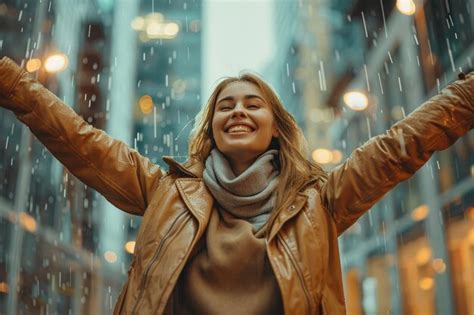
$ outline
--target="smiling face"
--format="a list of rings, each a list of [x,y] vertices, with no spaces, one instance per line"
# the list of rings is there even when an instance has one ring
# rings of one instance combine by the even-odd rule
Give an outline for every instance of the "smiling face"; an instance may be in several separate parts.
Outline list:
[[[214,140],[218,149],[232,162],[245,163],[247,164],[252,162],[260,155],[267,150],[273,137],[278,137],[278,133],[271,106],[271,104],[267,103],[262,93],[257,86],[251,83],[243,81],[237,81],[229,84],[221,91],[217,97],[212,123],[212,131]]]

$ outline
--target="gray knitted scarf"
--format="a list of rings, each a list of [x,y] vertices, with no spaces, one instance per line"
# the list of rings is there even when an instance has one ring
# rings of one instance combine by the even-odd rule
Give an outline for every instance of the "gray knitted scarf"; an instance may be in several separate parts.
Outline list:
[[[218,149],[213,149],[205,162],[205,168],[203,176],[204,181],[214,197],[223,210],[227,211],[236,217],[249,221],[254,226],[254,231],[258,230],[266,223],[275,204],[276,198],[275,190],[278,184],[278,180],[279,170],[275,161],[278,156],[278,150],[269,150],[257,158],[257,160],[236,178],[225,156]]]

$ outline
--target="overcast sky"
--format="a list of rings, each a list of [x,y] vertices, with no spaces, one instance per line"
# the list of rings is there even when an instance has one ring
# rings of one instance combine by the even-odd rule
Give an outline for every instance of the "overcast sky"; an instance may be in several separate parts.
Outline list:
[[[236,75],[242,70],[251,70],[261,73],[274,54],[274,28],[272,24],[273,16],[272,0],[205,0],[203,4],[203,42],[202,65],[203,72],[202,79],[202,104],[206,101],[218,79],[228,75]]]

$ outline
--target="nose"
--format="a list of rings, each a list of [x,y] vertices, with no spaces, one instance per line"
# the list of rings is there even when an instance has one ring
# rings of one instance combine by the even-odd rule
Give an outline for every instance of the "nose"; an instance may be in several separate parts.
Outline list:
[[[242,102],[243,101],[238,101],[234,107],[233,111],[232,112],[232,117],[236,117],[240,116],[241,117],[245,117],[246,115],[245,107]]]

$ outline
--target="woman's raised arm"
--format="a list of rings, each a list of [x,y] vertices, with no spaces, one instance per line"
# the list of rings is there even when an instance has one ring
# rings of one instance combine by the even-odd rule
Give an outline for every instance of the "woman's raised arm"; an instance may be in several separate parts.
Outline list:
[[[398,183],[411,177],[420,167],[424,165],[435,151],[446,149],[458,139],[474,127],[474,71],[447,87],[440,94],[433,97],[408,116],[391,127],[386,133],[371,139],[355,150],[347,160],[339,167],[330,173],[327,182],[321,186],[322,200],[334,218],[339,234],[351,225],[386,193]]]
[[[9,58],[5,57],[0,60],[0,106],[13,111],[19,120],[26,124],[34,134],[48,149],[69,171],[86,184],[99,192],[112,203],[119,208],[132,214],[143,214],[150,200],[152,192],[156,189],[162,173],[160,168],[121,141],[114,139],[101,130],[94,128],[87,123],[68,106],[34,79]]]

